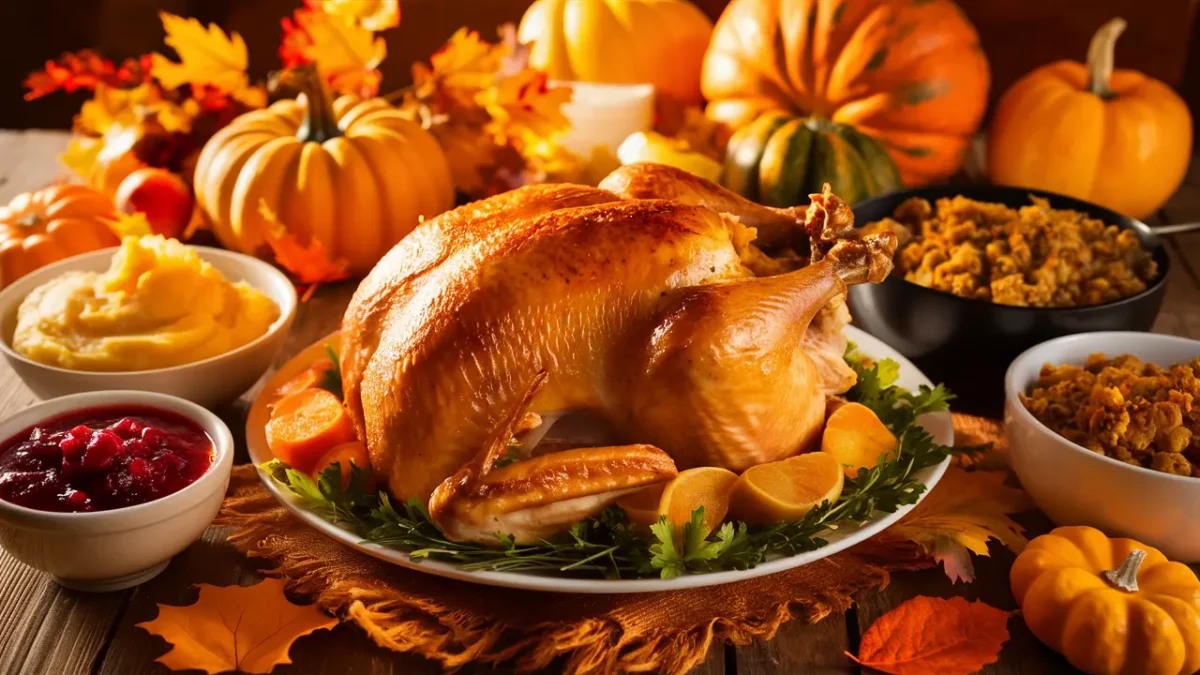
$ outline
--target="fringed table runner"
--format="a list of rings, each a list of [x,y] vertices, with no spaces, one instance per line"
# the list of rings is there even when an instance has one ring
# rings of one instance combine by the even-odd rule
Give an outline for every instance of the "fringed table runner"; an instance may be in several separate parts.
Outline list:
[[[872,541],[790,571],[712,587],[658,593],[597,595],[543,593],[465,583],[395,566],[345,547],[297,519],[265,490],[252,464],[235,467],[226,499],[215,525],[232,528],[228,541],[246,555],[271,561],[276,567],[269,572],[289,579],[291,589],[311,597],[328,611],[360,626],[381,647],[428,657],[449,670],[472,662],[503,663],[519,672],[533,672],[555,663],[569,674],[637,672],[685,673],[704,660],[714,640],[745,644],[756,638],[771,639],[783,623],[796,618],[812,622],[849,609],[857,592],[885,587],[890,571],[926,568],[934,564],[906,543]],[[995,442],[998,456],[1003,457],[1002,427],[991,420],[955,415],[955,430],[960,445]]]

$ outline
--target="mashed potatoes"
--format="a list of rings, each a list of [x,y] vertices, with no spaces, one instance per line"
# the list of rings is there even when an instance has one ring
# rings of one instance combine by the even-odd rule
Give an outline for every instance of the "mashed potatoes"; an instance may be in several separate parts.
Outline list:
[[[106,273],[68,272],[33,290],[21,304],[11,346],[26,357],[45,364],[75,370],[104,371],[136,371],[174,366],[198,361],[236,349],[263,335],[281,313],[274,301],[243,283],[231,283],[187,246],[160,236],[126,237]]]

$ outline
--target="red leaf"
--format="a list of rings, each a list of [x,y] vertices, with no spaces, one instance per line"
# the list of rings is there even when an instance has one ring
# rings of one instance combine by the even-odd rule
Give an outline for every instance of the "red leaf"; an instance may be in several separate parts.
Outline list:
[[[136,86],[148,80],[148,69],[143,60],[127,59],[118,68],[110,61],[101,57],[94,51],[87,49],[63,54],[59,59],[47,61],[43,70],[31,73],[23,84],[29,91],[24,95],[25,100],[33,100],[60,90],[70,93],[81,89],[94,90],[100,83],[117,88],[126,88]]]
[[[264,201],[260,201],[259,208],[260,214],[270,223],[265,233],[266,242],[275,254],[276,262],[295,277],[298,282],[309,285],[300,300],[305,303],[320,283],[332,282],[348,278],[348,262],[342,259],[331,260],[322,242],[314,237],[305,245],[281,223],[276,215]]]
[[[290,68],[307,64],[312,61],[306,54],[312,43],[311,37],[301,28],[300,23],[297,19],[286,17],[281,20],[283,32],[281,44],[279,50],[279,54],[285,68]],[[297,15],[307,10],[294,10]]]
[[[847,656],[863,666],[894,675],[966,675],[980,671],[985,665],[995,662],[1003,645],[1010,638],[1005,624],[1011,614],[980,602],[969,602],[960,596],[948,599],[918,596],[903,603],[877,619],[862,637],[858,658],[847,652]]]

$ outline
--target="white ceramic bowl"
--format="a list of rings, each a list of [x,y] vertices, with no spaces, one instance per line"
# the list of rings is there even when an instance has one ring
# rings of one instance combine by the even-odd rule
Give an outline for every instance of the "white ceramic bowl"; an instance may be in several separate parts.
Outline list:
[[[128,391],[107,391],[65,396],[34,405],[0,423],[0,443],[41,422],[75,410],[124,405],[147,406],[173,412],[196,422],[213,441],[214,453],[211,468],[190,485],[161,499],[125,508],[87,513],[61,513],[38,511],[0,500],[0,545],[20,561],[51,574],[61,585],[80,590],[99,591],[119,590],[143,583],[163,570],[171,558],[197,539],[217,514],[228,484],[234,453],[233,439],[227,426],[211,412],[187,400],[155,393]]]
[[[1047,341],[1022,353],[1008,368],[1005,380],[1005,419],[1012,465],[1023,486],[1036,504],[1058,525],[1090,525],[1110,535],[1135,538],[1161,550],[1167,556],[1183,562],[1200,562],[1200,478],[1173,475],[1132,465],[1093,452],[1063,438],[1039,422],[1021,403],[1017,393],[1028,393],[1037,380],[1040,369],[1045,363],[1083,365],[1090,354],[1100,352],[1110,357],[1128,353],[1144,361],[1166,366],[1200,357],[1200,341],[1171,336],[1136,332],[1097,332],[1069,336]]]
[[[116,247],[74,256],[39,269],[19,279],[0,292],[0,352],[29,388],[44,400],[75,393],[106,390],[136,390],[157,392],[180,397],[210,408],[230,402],[250,388],[268,370],[286,338],[296,310],[297,298],[294,286],[283,273],[268,263],[250,256],[214,248],[197,246],[193,249],[231,282],[244,281],[269,297],[280,308],[280,315],[264,335],[238,349],[197,362],[166,368],[139,371],[109,372],[77,371],[41,364],[18,354],[11,345],[20,304],[33,289],[68,271],[104,271],[108,268]]]

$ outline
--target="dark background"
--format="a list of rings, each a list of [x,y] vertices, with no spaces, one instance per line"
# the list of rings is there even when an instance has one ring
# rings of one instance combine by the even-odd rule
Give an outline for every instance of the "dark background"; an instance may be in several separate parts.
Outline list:
[[[55,94],[33,102],[24,102],[22,82],[28,73],[63,52],[90,47],[115,60],[163,49],[159,9],[221,25],[226,31],[239,31],[249,46],[251,75],[258,80],[279,65],[280,20],[301,4],[301,0],[0,0],[0,128],[66,128],[86,94]],[[1014,80],[1038,65],[1062,58],[1083,59],[1092,32],[1109,18],[1122,15],[1130,25],[1118,44],[1117,66],[1139,69],[1178,88],[1195,111],[1200,108],[1200,58],[1194,40],[1197,0],[958,0],[978,29],[993,69],[993,100]],[[462,24],[479,30],[491,40],[499,23],[518,20],[531,0],[401,0],[402,20],[400,27],[383,33],[390,51],[383,65],[383,92],[408,84],[411,62],[425,59]],[[716,18],[728,0],[693,0],[711,17]]]

